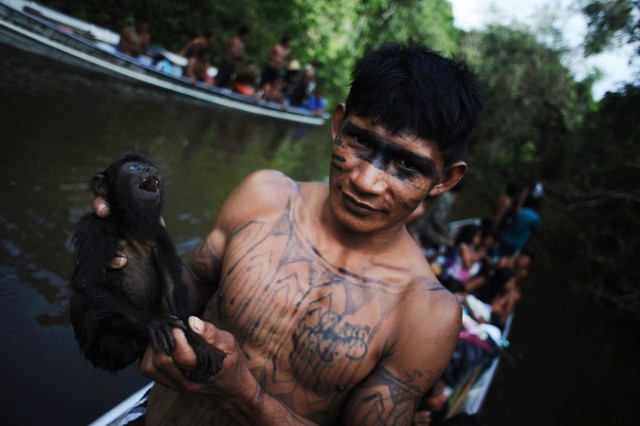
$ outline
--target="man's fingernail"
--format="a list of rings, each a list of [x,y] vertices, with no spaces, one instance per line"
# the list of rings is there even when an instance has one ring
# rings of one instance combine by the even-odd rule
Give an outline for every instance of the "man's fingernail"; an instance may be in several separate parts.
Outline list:
[[[109,209],[106,203],[100,203],[97,208],[99,214],[107,214],[109,211]]]
[[[113,265],[116,267],[121,267],[125,266],[127,260],[126,257],[117,257],[113,259]]]
[[[198,333],[201,333],[204,329],[204,324],[199,318],[195,316],[191,316],[190,318],[189,316],[189,323],[192,330]]]

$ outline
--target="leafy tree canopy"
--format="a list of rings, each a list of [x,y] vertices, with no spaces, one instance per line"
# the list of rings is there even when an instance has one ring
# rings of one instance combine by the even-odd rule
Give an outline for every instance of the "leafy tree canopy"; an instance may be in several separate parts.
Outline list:
[[[633,0],[583,0],[582,10],[588,22],[588,31],[585,41],[585,51],[586,55],[601,53],[615,41],[630,43],[635,45],[636,55],[640,54],[640,2]]]

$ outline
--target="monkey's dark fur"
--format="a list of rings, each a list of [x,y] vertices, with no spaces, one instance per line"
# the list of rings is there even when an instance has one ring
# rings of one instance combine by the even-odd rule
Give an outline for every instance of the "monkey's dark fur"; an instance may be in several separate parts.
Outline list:
[[[192,381],[200,382],[219,371],[225,354],[207,345],[201,337],[189,329],[183,322],[193,310],[194,300],[182,278],[182,263],[166,230],[161,224],[163,189],[158,169],[145,157],[135,154],[129,154],[92,179],[90,185],[95,195],[105,197],[110,207],[109,217],[102,219],[92,213],[85,216],[79,222],[74,236],[77,258],[71,281],[72,294],[70,315],[76,338],[83,352],[95,367],[116,372],[141,358],[150,341],[155,351],[162,350],[169,355],[176,346],[171,333],[173,328],[181,328],[198,357],[198,364],[194,371],[184,373]],[[126,253],[127,265],[120,269],[107,269],[107,262],[117,256],[117,252]]]

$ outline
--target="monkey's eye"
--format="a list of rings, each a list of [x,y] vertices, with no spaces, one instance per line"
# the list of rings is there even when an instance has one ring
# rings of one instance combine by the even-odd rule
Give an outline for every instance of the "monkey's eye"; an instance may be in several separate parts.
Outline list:
[[[137,164],[131,164],[128,168],[133,171],[137,171],[141,170],[141,167]]]

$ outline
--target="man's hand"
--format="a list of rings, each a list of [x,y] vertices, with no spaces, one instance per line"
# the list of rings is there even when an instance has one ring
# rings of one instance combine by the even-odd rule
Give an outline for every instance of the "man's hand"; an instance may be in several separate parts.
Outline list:
[[[109,216],[110,210],[107,201],[103,197],[97,196],[93,200],[91,205],[92,209],[97,216],[101,218],[105,218]],[[127,263],[127,259],[123,252],[119,251],[117,256],[113,258],[107,263],[106,267],[112,269],[120,269],[124,267]],[[126,245],[126,242],[122,242],[123,245]]]
[[[431,411],[425,410],[420,410],[415,413],[413,425],[416,426],[430,426],[432,421],[431,415]]]
[[[234,338],[231,334],[193,316],[188,321],[190,329],[202,336],[207,343],[216,347],[227,354],[221,370],[203,383],[195,383],[187,378],[184,373],[196,368],[197,360],[196,354],[188,343],[182,330],[173,329],[176,348],[170,357],[162,351],[154,352],[150,345],[140,364],[139,370],[144,375],[176,391],[198,393],[214,397],[219,401],[228,398],[238,399],[253,403],[260,393],[260,387],[242,360]]]
[[[93,199],[91,206],[93,211],[98,217],[103,218],[109,217],[110,212],[110,208],[105,198],[98,196]],[[127,259],[123,251],[119,251],[117,256],[112,259],[107,263],[106,267],[112,269],[119,269],[124,267],[127,263]],[[166,226],[163,218],[161,217],[160,219],[162,226]],[[126,246],[126,241],[122,241],[121,243],[124,249]]]
[[[94,212],[98,217],[102,218],[106,218],[109,214],[109,207],[107,201],[103,197],[98,196],[93,199],[91,206]]]

